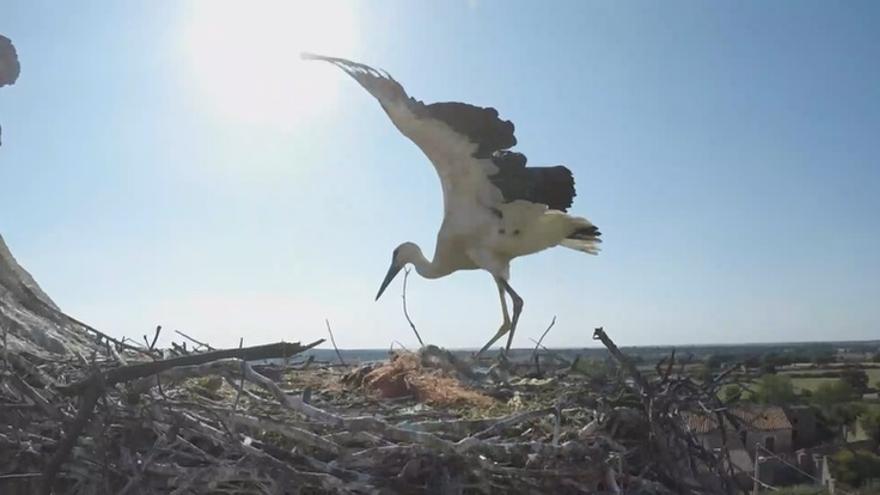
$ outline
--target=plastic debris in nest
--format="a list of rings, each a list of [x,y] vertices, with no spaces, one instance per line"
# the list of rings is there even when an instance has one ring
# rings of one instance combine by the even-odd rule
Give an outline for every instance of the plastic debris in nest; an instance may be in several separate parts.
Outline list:
[[[363,387],[385,398],[395,398],[412,396],[418,401],[437,406],[465,406],[490,407],[495,403],[494,399],[467,387],[447,370],[428,367],[424,366],[421,355],[411,352],[399,352],[394,354],[390,360],[371,370],[363,377]]]

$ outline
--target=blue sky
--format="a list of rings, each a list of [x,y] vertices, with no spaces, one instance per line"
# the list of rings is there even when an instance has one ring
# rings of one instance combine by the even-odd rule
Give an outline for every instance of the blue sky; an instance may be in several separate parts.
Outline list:
[[[395,246],[406,239],[419,243],[430,257],[443,209],[436,174],[415,146],[398,134],[374,101],[355,83],[331,67],[298,60],[299,50],[327,52],[385,68],[415,96],[428,102],[456,100],[495,107],[516,124],[518,147],[533,164],[565,164],[575,172],[578,193],[573,211],[594,221],[604,233],[603,251],[597,258],[559,248],[513,262],[511,283],[527,302],[514,345],[527,346],[557,314],[558,324],[545,340],[551,346],[589,346],[592,327],[603,325],[620,344],[631,345],[878,338],[880,320],[880,8],[876,2],[652,2],[375,1],[351,3],[210,4],[163,1],[69,2],[5,0],[0,5],[0,32],[17,44],[23,70],[17,85],[0,90],[0,229],[14,253],[65,310],[112,334],[138,337],[159,323],[220,345],[323,338],[328,317],[341,347],[386,347],[394,339],[413,346],[414,339],[400,311],[400,279],[378,303],[372,301]],[[426,341],[449,347],[480,347],[498,327],[500,315],[494,284],[486,273],[466,271],[433,282],[410,277],[408,300],[411,314]]]

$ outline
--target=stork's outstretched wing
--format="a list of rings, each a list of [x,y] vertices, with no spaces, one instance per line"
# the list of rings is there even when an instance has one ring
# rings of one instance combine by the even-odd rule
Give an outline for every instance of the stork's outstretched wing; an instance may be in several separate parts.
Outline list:
[[[327,61],[344,70],[376,98],[397,128],[423,151],[433,164],[441,180],[444,196],[445,210],[449,212],[453,199],[473,199],[486,206],[521,200],[547,205],[550,209],[565,211],[570,206],[575,195],[574,182],[570,170],[563,166],[545,167],[526,167],[526,157],[520,153],[506,151],[516,144],[513,122],[501,120],[495,108],[485,108],[457,102],[424,103],[408,96],[404,88],[387,73],[362,64],[343,59],[303,53],[303,59]]]

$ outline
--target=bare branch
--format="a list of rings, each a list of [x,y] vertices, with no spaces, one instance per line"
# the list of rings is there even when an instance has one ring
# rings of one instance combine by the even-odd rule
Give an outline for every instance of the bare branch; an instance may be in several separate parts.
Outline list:
[[[245,371],[244,369],[245,361],[242,360],[241,379],[238,385],[236,394],[235,399],[233,403],[232,412],[234,413],[237,409],[240,400],[241,394],[244,388],[245,376]],[[243,348],[243,337],[240,337],[239,350]]]
[[[326,327],[331,339],[331,342],[333,346],[339,360],[344,367],[346,364],[335,342],[335,339],[328,319],[325,320]]]
[[[549,325],[543,333],[536,343],[536,345],[531,358],[533,360],[536,358],[538,351],[541,346],[542,341],[555,324],[556,320],[556,315],[554,315]]]
[[[162,325],[157,325],[152,341],[149,343],[148,348],[150,351],[154,350],[156,344],[159,336],[162,329]],[[145,337],[145,343],[146,341],[146,335]]]
[[[107,385],[134,380],[154,375],[168,369],[180,366],[195,365],[226,358],[237,358],[247,360],[253,360],[281,358],[300,353],[316,346],[325,341],[321,339],[302,347],[299,343],[288,343],[284,342],[238,349],[219,350],[206,353],[185,355],[168,359],[119,367],[106,371],[101,377]],[[76,395],[90,387],[98,377],[94,376],[87,379],[59,388],[63,393],[70,395]]]
[[[403,285],[402,294],[402,302],[403,310],[406,320],[416,336],[419,343],[421,347],[425,347],[422,339],[408,313],[407,304],[406,293],[407,283],[410,272],[410,268],[405,268]]]
[[[573,363],[558,353],[544,346],[534,339],[531,338],[529,339],[544,351],[550,356],[557,360],[561,363],[565,365],[569,366]]]
[[[176,333],[194,343],[208,350],[214,350],[216,349],[206,343],[200,341],[178,330],[175,330],[175,334]]]

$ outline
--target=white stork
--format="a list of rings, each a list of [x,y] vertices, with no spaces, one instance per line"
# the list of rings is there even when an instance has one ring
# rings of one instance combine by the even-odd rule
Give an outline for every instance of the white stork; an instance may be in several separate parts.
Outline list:
[[[601,233],[589,220],[565,214],[575,196],[574,181],[570,170],[564,166],[526,167],[526,156],[508,150],[516,144],[513,122],[499,120],[497,110],[456,102],[424,103],[408,96],[403,87],[386,72],[348,60],[304,53],[302,59],[327,61],[345,71],[377,99],[398,130],[415,143],[433,164],[440,178],[444,202],[444,217],[437,238],[433,261],[427,260],[419,246],[412,242],[405,242],[394,249],[390,267],[376,295],[377,300],[399,271],[410,263],[421,277],[432,279],[442,277],[459,270],[485,269],[493,276],[500,296],[503,321],[496,334],[478,353],[482,353],[508,332],[507,350],[509,350],[524,302],[509,284],[509,266],[512,259],[559,245],[596,255]],[[514,316],[509,315],[505,292],[512,298]]]

